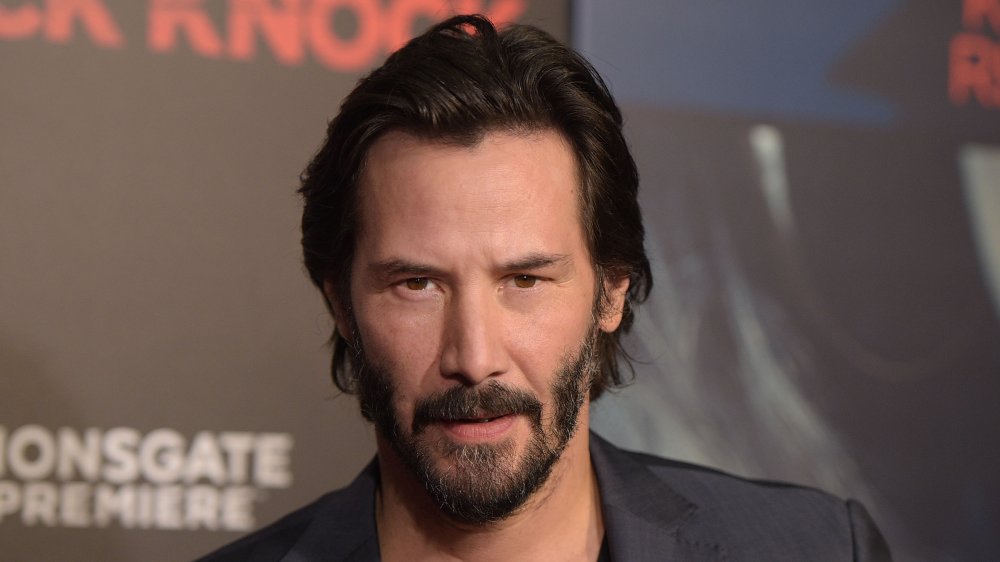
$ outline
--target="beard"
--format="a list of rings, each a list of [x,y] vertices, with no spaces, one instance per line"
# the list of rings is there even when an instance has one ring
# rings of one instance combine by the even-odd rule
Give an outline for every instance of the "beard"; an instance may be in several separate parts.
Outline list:
[[[353,359],[362,411],[369,418],[447,517],[460,523],[482,525],[503,520],[513,514],[543,485],[577,429],[579,413],[586,399],[597,365],[594,355],[594,329],[585,341],[577,354],[564,359],[554,376],[550,389],[553,411],[545,413],[542,404],[532,392],[493,381],[477,386],[458,385],[418,400],[408,432],[403,425],[394,405],[393,376],[374,358],[367,357],[361,345],[357,345]],[[453,442],[443,435],[429,437],[424,430],[433,423],[503,415],[523,415],[530,421],[531,435],[522,454],[518,455],[517,445],[511,438],[499,442],[472,445]],[[355,331],[355,343],[361,341]]]

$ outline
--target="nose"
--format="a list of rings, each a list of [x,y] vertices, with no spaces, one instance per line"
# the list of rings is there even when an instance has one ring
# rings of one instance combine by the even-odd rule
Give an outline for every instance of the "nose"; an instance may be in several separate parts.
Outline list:
[[[475,385],[506,372],[509,366],[509,358],[503,337],[505,331],[503,310],[495,295],[487,291],[466,291],[453,296],[446,318],[440,367],[443,377],[459,379],[466,385]]]

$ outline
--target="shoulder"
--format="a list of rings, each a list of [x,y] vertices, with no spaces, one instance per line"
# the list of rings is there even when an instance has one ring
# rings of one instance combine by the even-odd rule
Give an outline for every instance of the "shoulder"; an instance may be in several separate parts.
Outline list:
[[[303,534],[323,505],[336,500],[336,492],[331,492],[308,505],[288,514],[277,521],[237,540],[201,558],[196,562],[212,562],[262,560],[279,560],[288,553]]]
[[[202,558],[198,562],[250,561],[254,562],[275,561],[291,557],[306,559],[339,560],[362,548],[376,548],[371,539],[375,534],[374,511],[374,492],[377,480],[377,464],[373,461],[349,486],[326,494],[310,504],[287,515],[267,526],[221,548]]]
[[[835,518],[844,510],[844,501],[826,492],[810,487],[778,482],[743,478],[715,469],[684,462],[662,458],[642,453],[624,452],[680,494],[696,503],[701,511],[731,513],[735,516],[767,513],[775,517],[788,517],[798,521],[803,517]]]
[[[622,451],[597,436],[597,445],[591,449],[596,465],[612,465],[598,468],[603,495],[605,483],[620,490],[612,490],[626,518],[632,515],[666,525],[667,518],[656,513],[676,514],[669,524],[677,536],[691,543],[716,546],[733,560],[775,559],[778,553],[787,553],[783,559],[838,560],[889,560],[888,548],[864,507],[856,501],[843,499],[813,488],[769,481],[746,479],[713,469],[641,453]],[[644,504],[640,511],[623,504],[656,501],[662,504],[654,507]],[[661,508],[664,501],[674,505],[669,511]],[[644,500],[654,488],[656,500]]]

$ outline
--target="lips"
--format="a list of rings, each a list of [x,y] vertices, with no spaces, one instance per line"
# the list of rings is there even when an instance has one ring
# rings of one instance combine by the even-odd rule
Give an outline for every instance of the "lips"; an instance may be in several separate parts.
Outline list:
[[[515,414],[498,415],[448,420],[443,420],[439,422],[441,428],[453,438],[462,441],[478,441],[495,439],[505,436],[514,425],[517,419]]]
[[[456,420],[459,423],[488,423],[493,421],[508,414],[498,415],[498,416],[482,418],[467,418]]]
[[[439,420],[444,423],[488,423],[500,418],[514,414],[509,412],[507,413],[499,413],[479,414],[469,417],[464,417],[446,418]]]

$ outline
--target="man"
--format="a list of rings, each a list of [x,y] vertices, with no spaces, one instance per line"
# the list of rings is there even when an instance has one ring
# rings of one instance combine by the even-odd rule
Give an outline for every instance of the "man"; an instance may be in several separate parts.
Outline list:
[[[303,246],[311,279],[322,290],[335,320],[333,371],[339,388],[359,395],[362,413],[375,424],[378,457],[351,485],[206,558],[210,560],[811,560],[888,560],[888,550],[862,507],[813,490],[747,482],[721,473],[619,450],[588,431],[590,402],[621,381],[619,337],[632,323],[633,307],[647,297],[651,281],[637,199],[638,174],[621,132],[621,115],[603,82],[584,59],[535,28],[516,25],[500,33],[480,17],[455,17],[416,38],[356,86],[331,124],[326,142],[303,175]]]

